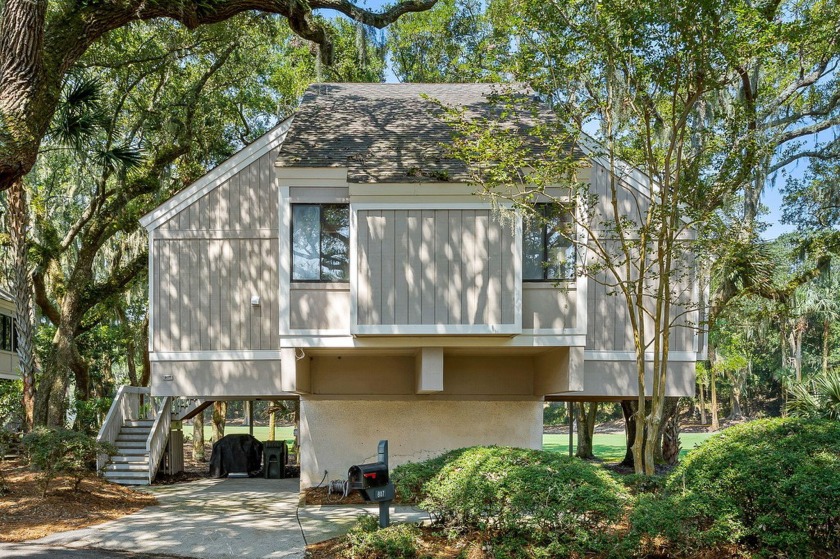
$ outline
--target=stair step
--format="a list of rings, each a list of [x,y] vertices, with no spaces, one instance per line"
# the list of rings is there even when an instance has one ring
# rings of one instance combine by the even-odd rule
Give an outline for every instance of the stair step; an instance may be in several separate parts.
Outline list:
[[[131,427],[123,426],[118,434],[123,435],[123,434],[132,435],[148,435],[151,430],[150,428],[142,427]]]
[[[145,486],[149,485],[148,479],[147,477],[143,479],[119,478],[107,478],[110,482],[121,485],[140,486]]]
[[[104,468],[104,472],[125,472],[132,471],[130,472],[139,471],[148,473],[149,467],[147,462],[133,462],[129,463],[115,463],[109,464]]]
[[[118,479],[144,479],[148,480],[148,470],[144,471],[104,471],[104,477],[109,480]]]
[[[146,448],[145,442],[119,442],[114,446],[119,450],[121,454],[127,454],[122,451],[128,450],[137,450],[145,452]]]
[[[118,436],[116,440],[117,443],[124,442],[128,442],[141,441],[145,442],[148,438],[148,433],[144,434],[126,434],[121,431]]]
[[[148,464],[148,455],[144,452],[141,453],[116,455],[110,458],[112,463],[139,463]]]
[[[154,425],[154,420],[126,420],[123,424],[124,427],[144,427],[149,429]]]

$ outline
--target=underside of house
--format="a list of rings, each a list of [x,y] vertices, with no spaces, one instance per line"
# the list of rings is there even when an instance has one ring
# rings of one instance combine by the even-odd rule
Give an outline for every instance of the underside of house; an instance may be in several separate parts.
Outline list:
[[[603,400],[637,396],[635,353],[625,303],[600,283],[576,272],[576,249],[554,230],[534,228],[502,214],[474,192],[463,164],[446,156],[453,132],[437,116],[435,100],[481,114],[495,89],[489,85],[318,84],[310,87],[296,113],[142,219],[149,233],[152,396],[209,400],[300,398],[299,438],[302,488],[345,475],[350,465],[371,460],[380,439],[389,439],[392,465],[428,458],[449,449],[480,444],[541,448],[543,402],[554,399]],[[682,316],[672,330],[667,395],[692,395],[699,339],[690,325],[698,323],[696,314],[676,307]],[[606,195],[609,170],[595,162],[579,171],[596,194]],[[629,183],[619,207],[632,207],[640,198]],[[682,289],[694,290],[688,278]]]

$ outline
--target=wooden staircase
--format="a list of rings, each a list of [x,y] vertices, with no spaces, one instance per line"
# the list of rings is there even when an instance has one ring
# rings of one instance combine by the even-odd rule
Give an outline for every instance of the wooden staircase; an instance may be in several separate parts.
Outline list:
[[[108,413],[97,437],[97,441],[112,443],[119,452],[111,457],[100,455],[97,460],[97,469],[110,481],[125,485],[150,485],[154,480],[166,452],[170,436],[172,421],[172,397],[151,398],[149,388],[121,386]],[[172,471],[172,454],[168,463]],[[179,436],[178,444],[184,444]],[[182,452],[180,465],[182,468]]]
[[[149,452],[146,448],[146,444],[154,424],[154,420],[126,420],[122,426],[114,443],[120,453],[110,458],[110,463],[106,464],[103,470],[104,477],[111,482],[123,485],[149,485]]]

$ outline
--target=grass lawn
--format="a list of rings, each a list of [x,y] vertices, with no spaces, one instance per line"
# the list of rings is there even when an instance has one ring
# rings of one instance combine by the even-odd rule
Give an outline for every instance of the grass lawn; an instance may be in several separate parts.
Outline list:
[[[294,438],[294,428],[291,426],[278,426],[275,431],[276,440],[286,439],[291,444]],[[268,426],[253,426],[253,436],[261,441],[268,441]],[[227,425],[225,429],[225,434],[248,434],[250,429],[246,426],[234,425]],[[212,434],[212,427],[205,425],[204,430],[205,441],[210,441]],[[185,434],[192,436],[192,426],[185,424],[184,429]]]
[[[593,440],[593,451],[596,457],[606,461],[613,462],[621,461],[625,453],[625,437],[623,433],[600,434],[596,433]],[[568,434],[543,434],[543,449],[550,451],[568,453]],[[681,448],[680,456],[684,457],[690,450],[712,436],[714,433],[680,433]]]
[[[601,459],[614,462],[622,460],[625,452],[625,442],[623,433],[607,434],[596,434],[594,438],[594,454]],[[543,449],[550,451],[568,453],[568,434],[543,434]],[[680,433],[681,446],[681,456],[685,456],[687,452],[710,437],[712,433]],[[294,439],[293,427],[289,426],[276,427],[276,436],[277,440],[284,439],[290,442]],[[268,441],[268,426],[254,426],[253,431],[254,436],[261,441]],[[248,427],[227,425],[225,434],[249,433]],[[211,427],[205,426],[205,440],[209,441],[212,433]],[[191,435],[193,429],[188,425],[184,426],[185,434]]]

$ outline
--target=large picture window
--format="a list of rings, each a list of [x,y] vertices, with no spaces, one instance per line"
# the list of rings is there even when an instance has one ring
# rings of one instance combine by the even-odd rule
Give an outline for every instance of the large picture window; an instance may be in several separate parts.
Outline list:
[[[568,208],[557,204],[542,203],[536,205],[536,215],[525,221],[523,225],[523,281],[545,281],[568,280],[575,278],[575,246],[570,239],[573,229],[572,219]]]
[[[292,212],[292,281],[310,281],[333,282],[349,281],[349,206],[345,204],[293,204]]]
[[[13,318],[5,315],[0,315],[0,350],[9,352],[17,350],[17,336]]]

